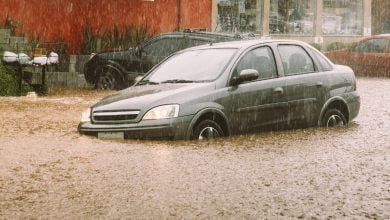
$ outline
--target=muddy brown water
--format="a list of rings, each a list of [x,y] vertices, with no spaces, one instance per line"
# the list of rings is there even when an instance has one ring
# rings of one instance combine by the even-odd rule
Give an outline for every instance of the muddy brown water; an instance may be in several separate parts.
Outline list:
[[[82,111],[108,93],[97,92],[65,92],[42,98],[10,97],[0,99],[0,218],[227,218],[231,217],[240,218],[371,218],[390,219],[390,79],[358,78],[358,87],[362,103],[360,115],[349,126],[333,129],[313,128],[246,135],[208,142],[164,141],[160,142],[127,140],[123,141],[100,140],[92,137],[81,136],[75,131]]]

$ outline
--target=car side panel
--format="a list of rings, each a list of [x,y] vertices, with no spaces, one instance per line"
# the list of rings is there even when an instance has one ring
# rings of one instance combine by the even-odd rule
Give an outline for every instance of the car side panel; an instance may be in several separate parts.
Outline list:
[[[276,89],[284,89],[284,78],[277,78],[273,79],[254,81],[246,83],[233,87],[229,87],[225,89],[226,96],[216,101],[225,107],[225,113],[230,123],[232,133],[240,133],[255,130],[268,125],[282,123],[286,122],[287,118],[287,103],[285,100],[285,96],[284,92],[280,93]]]
[[[328,79],[328,83],[326,87],[326,92],[324,96],[324,103],[322,103],[320,115],[319,113],[318,118],[318,124],[323,114],[326,110],[328,105],[333,101],[340,100],[346,104],[348,109],[349,115],[349,122],[358,115],[360,107],[360,98],[356,90],[355,83],[355,76],[353,72],[350,67],[340,65],[336,65],[334,71],[330,71],[323,74]]]
[[[324,103],[327,90],[328,80],[326,73],[320,72],[313,73],[309,73],[297,75],[290,76],[286,76],[286,98],[288,102],[289,110],[289,123],[299,122],[303,122],[308,125],[314,125],[322,106]]]

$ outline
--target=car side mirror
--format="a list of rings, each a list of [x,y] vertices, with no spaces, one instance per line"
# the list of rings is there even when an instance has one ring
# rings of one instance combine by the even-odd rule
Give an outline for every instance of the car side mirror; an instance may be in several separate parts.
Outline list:
[[[232,83],[233,85],[237,85],[243,82],[255,80],[259,77],[259,74],[257,70],[253,69],[245,69],[240,72],[238,76],[232,78]]]

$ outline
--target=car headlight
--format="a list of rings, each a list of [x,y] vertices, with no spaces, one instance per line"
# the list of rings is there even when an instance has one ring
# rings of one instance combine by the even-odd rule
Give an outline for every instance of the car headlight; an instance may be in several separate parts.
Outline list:
[[[175,104],[171,105],[164,105],[156,107],[150,110],[144,115],[143,120],[147,120],[164,119],[178,117],[179,109],[179,105]]]
[[[82,114],[81,118],[81,122],[90,122],[91,120],[91,116],[90,118],[91,114],[91,108],[89,108],[85,110]]]

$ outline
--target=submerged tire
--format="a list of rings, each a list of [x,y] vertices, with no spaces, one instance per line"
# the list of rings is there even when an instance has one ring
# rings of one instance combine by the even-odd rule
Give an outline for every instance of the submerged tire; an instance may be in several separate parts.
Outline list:
[[[109,67],[104,67],[100,69],[98,78],[95,84],[95,89],[104,90],[118,90],[124,88],[124,83],[122,79],[121,74],[116,70]]]
[[[345,116],[344,115],[340,110],[336,109],[330,109],[326,111],[322,118],[321,122],[321,126],[324,127],[331,127],[342,126],[347,125],[347,121]]]
[[[197,140],[207,140],[219,138],[225,136],[225,135],[221,127],[215,121],[209,120],[205,120],[196,125],[196,126],[193,131],[193,134],[192,139]]]

